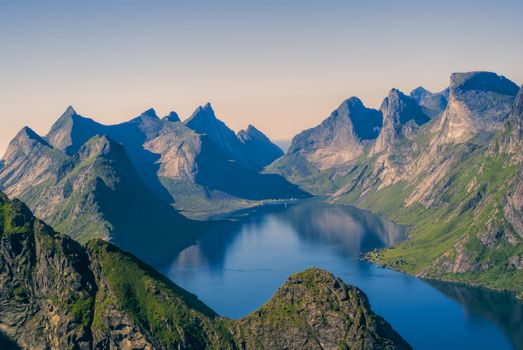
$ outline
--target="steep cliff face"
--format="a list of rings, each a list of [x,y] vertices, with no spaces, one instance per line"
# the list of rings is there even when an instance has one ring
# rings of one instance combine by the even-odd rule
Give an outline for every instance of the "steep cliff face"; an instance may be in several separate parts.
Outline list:
[[[433,93],[420,86],[412,91],[411,90],[410,97],[412,98],[417,102],[422,109],[425,114],[431,118],[437,117],[439,115],[444,111],[447,106],[448,102],[449,94],[449,88],[447,88],[442,91],[438,93]]]
[[[324,271],[313,269],[292,276],[267,304],[244,319],[232,320],[222,318],[191,294],[176,285],[133,256],[122,251],[110,243],[99,240],[90,241],[85,248],[66,236],[58,234],[33,216],[27,207],[18,201],[10,201],[4,194],[0,195],[0,345],[26,349],[246,349],[286,348],[291,349],[335,349],[340,347],[374,349],[410,349],[409,345],[380,317],[373,313],[364,294]]]
[[[69,106],[62,115],[52,127],[46,136],[46,140],[55,148],[64,151],[67,155],[71,155],[77,152],[80,147],[88,140],[103,131],[103,125],[96,122],[91,119],[78,115],[72,106]]]
[[[151,262],[153,258],[160,258],[173,249],[179,249],[191,243],[198,233],[201,225],[183,217],[170,206],[157,199],[141,180],[130,161],[123,146],[104,136],[96,136],[89,140],[72,156],[68,156],[53,148],[34,135],[29,139],[27,130],[20,134],[10,146],[5,161],[8,166],[0,171],[0,176],[6,193],[28,202],[34,212],[61,231],[82,242],[97,238],[109,240]]]
[[[210,103],[208,103],[203,106],[198,107],[191,116],[184,123],[187,127],[193,130],[197,133],[206,136],[213,145],[216,148],[229,160],[235,161],[252,170],[259,170],[273,161],[277,158],[282,155],[282,151],[274,144],[262,133],[250,124],[246,130],[242,130],[236,135],[225,123],[218,119]]]
[[[376,138],[382,125],[382,117],[379,111],[366,108],[358,98],[352,97],[344,102],[327,118],[318,126],[304,131],[294,137],[287,153],[291,155],[298,155],[304,158],[315,167],[321,170],[343,166],[359,157],[368,143]]]
[[[193,130],[197,133],[206,135],[222,152],[226,156],[230,159],[242,162],[247,165],[252,164],[243,152],[242,145],[235,133],[216,117],[215,113],[209,102],[203,106],[198,107],[189,118],[184,123],[187,127]]]
[[[491,132],[499,130],[504,126],[503,122],[510,113],[518,88],[514,83],[504,77],[488,72],[472,72],[468,73],[455,73],[451,75],[449,103],[434,130],[439,136],[433,140],[433,144],[454,143],[460,143],[468,140],[474,135],[480,132]]]
[[[263,168],[268,165],[278,158],[282,156],[283,152],[280,148],[270,141],[270,139],[252,125],[250,125],[244,130],[240,130],[237,135],[240,142],[244,144],[245,151],[254,162]]]
[[[91,320],[90,311],[93,306],[96,289],[92,273],[88,269],[89,260],[85,251],[77,242],[60,235],[56,235],[50,227],[33,217],[29,209],[19,201],[10,201],[4,194],[0,195],[0,329],[21,347],[26,349],[71,348],[89,348],[91,344],[91,333],[89,326]]]
[[[378,137],[372,147],[371,154],[375,154],[383,152],[392,147],[403,138],[412,139],[418,127],[426,123],[431,119],[425,115],[420,107],[415,100],[405,95],[400,91],[396,89],[392,89],[382,103],[380,109],[383,116],[383,126]]]
[[[61,152],[54,149],[47,142],[28,127],[24,127],[15,137],[10,143],[6,152],[2,160],[2,165],[0,168],[0,188],[13,196],[20,196],[29,186],[36,187],[43,186],[47,183],[57,181],[61,169],[68,167],[67,163],[68,157]]]
[[[138,348],[163,349],[204,349],[209,348],[234,349],[234,344],[221,319],[195,296],[180,288],[155,271],[132,256],[121,251],[111,244],[101,241],[91,241],[87,247],[98,291],[96,296],[91,327],[94,347],[101,349],[111,347],[119,348],[124,347],[131,349]]]
[[[355,204],[382,213],[399,222],[412,225],[412,230],[407,241],[392,249],[373,254],[372,259],[387,266],[417,275],[440,279],[459,281],[523,293],[523,240],[521,234],[523,227],[523,193],[521,165],[523,157],[521,115],[523,96],[515,84],[503,77],[488,72],[453,73],[449,89],[449,102],[444,112],[429,121],[420,102],[429,93],[417,89],[411,98],[392,90],[382,106],[383,126],[377,140],[363,153],[345,166],[318,170],[304,158],[284,156],[272,165],[270,169],[285,176],[291,181],[320,195],[330,195],[333,201]],[[418,106],[413,102],[420,101]]]
[[[70,106],[53,126],[45,138],[39,136],[28,128],[23,129],[14,140],[0,163],[0,187],[11,195],[18,195],[30,191],[35,195],[41,186],[49,186],[71,169],[58,169],[62,167],[74,167],[70,159],[94,136],[104,136],[123,145],[129,159],[141,180],[156,197],[165,204],[172,205],[194,217],[237,209],[243,206],[256,204],[257,200],[303,197],[307,195],[280,176],[259,174],[259,170],[281,155],[281,151],[262,133],[252,126],[237,135],[217,118],[210,104],[199,108],[185,124],[180,122],[178,115],[174,111],[160,120],[153,108],[149,109],[129,121],[114,125],[103,125],[81,116]],[[47,219],[45,215],[34,207],[33,197],[22,197],[38,214]]]
[[[507,193],[504,203],[504,214],[507,219],[519,236],[523,239],[523,86],[519,92],[516,98],[511,116],[508,122],[509,128],[500,138],[500,142],[499,146],[501,152],[505,152],[514,157],[514,162],[519,170],[511,181],[510,189]],[[521,255],[512,257],[512,265],[523,270],[523,254]]]

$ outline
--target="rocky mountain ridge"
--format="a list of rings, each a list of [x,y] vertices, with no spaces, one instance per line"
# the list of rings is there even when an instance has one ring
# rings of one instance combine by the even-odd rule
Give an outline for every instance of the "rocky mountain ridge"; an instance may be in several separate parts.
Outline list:
[[[97,135],[104,135],[125,146],[128,156],[142,180],[154,194],[167,204],[173,204],[177,209],[186,211],[190,215],[208,212],[225,211],[248,205],[250,201],[299,197],[307,195],[281,178],[259,174],[260,170],[282,154],[281,150],[257,129],[252,128],[236,134],[217,118],[210,104],[198,107],[189,119],[182,123],[176,113],[172,112],[164,118],[159,118],[153,108],[126,122],[114,125],[103,125],[91,119],[79,115],[72,107],[68,107],[51,129],[44,139],[55,149],[63,151],[66,155],[70,156],[77,152],[79,148],[91,138]],[[266,192],[256,191],[246,183],[245,179],[259,187],[272,190]],[[7,186],[2,186],[3,190],[10,191]],[[5,158],[2,163],[9,165]],[[245,139],[239,140],[241,134]]]
[[[142,182],[122,145],[105,136],[94,136],[85,143],[73,154],[69,156],[54,148],[28,128],[24,128],[13,141],[5,158],[7,166],[0,171],[0,178],[10,196],[30,201],[33,211],[63,232],[84,243],[90,239],[97,238],[109,240],[151,262],[153,257],[160,258],[191,243],[203,229],[203,224],[189,220],[178,213],[170,205],[162,203]]]
[[[434,99],[434,94],[418,89],[408,97],[396,92],[398,103],[384,103],[382,110],[384,121],[379,136],[362,150],[357,146],[352,148],[352,138],[347,137],[335,143],[348,147],[345,151],[360,155],[343,165],[322,167],[291,151],[268,167],[267,172],[280,174],[311,193],[330,196],[332,201],[354,204],[383,214],[398,222],[412,225],[412,230],[407,241],[393,248],[369,255],[371,259],[384,265],[420,276],[462,282],[523,293],[523,266],[520,262],[523,255],[522,206],[523,191],[521,127],[521,110],[522,90],[508,79],[489,72],[455,73],[451,76],[447,104],[442,112],[427,114],[422,101]],[[416,118],[421,112],[432,119],[417,124]],[[447,94],[445,89],[439,96],[442,108]],[[405,100],[419,104],[405,109]],[[322,148],[310,143],[310,153]],[[404,124],[400,121],[411,120]]]
[[[24,349],[103,349],[109,348],[134,349],[263,349],[278,347],[290,349],[335,349],[340,348],[391,349],[410,349],[409,345],[383,319],[372,312],[366,296],[357,288],[345,285],[341,280],[322,270],[312,269],[293,275],[266,305],[241,320],[232,320],[220,317],[196,297],[176,285],[133,256],[104,241],[92,240],[84,247],[67,236],[58,234],[43,222],[33,217],[28,208],[18,200],[10,200],[0,192],[0,343],[1,348]]]
[[[295,136],[292,141],[287,154],[298,155],[320,170],[344,165],[360,156],[368,142],[376,138],[382,125],[382,118],[381,113],[373,109],[366,108],[358,98],[352,97],[345,101],[324,120],[321,124],[314,128],[306,130]]]
[[[125,123],[107,126],[79,115],[72,107],[68,108],[53,126],[46,137],[42,137],[26,126],[12,141],[0,165],[0,189],[10,195],[24,200],[35,213],[63,232],[82,242],[92,238],[107,239],[149,261],[154,252],[140,252],[140,242],[147,238],[157,243],[161,251],[180,249],[192,242],[201,230],[201,225],[183,217],[172,207],[190,214],[221,212],[256,204],[264,200],[308,196],[279,175],[260,174],[255,168],[279,156],[281,151],[264,135],[252,126],[237,136],[216,118],[210,105],[205,105],[191,120],[198,120],[198,114],[207,113],[217,126],[213,138],[206,134],[199,134],[182,123],[174,111],[161,120],[152,108]],[[249,156],[250,165],[228,152],[225,146],[216,140],[222,135],[236,140],[230,147],[237,147],[243,157]]]

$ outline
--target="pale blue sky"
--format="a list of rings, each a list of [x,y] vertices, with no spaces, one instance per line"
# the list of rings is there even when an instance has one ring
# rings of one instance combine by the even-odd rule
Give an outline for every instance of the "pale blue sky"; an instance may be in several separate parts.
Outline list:
[[[447,85],[450,73],[455,71],[490,70],[504,75],[519,84],[523,83],[523,0],[388,1],[384,0],[350,1],[267,0],[251,1],[139,1],[135,0],[105,1],[0,1],[0,153],[21,126],[28,125],[44,135],[68,104],[72,104],[79,113],[106,123],[125,121],[151,106],[163,115],[174,108],[184,119],[200,104],[211,100],[219,117],[237,130],[251,123],[275,139],[289,138],[300,130],[313,126],[325,117],[345,98],[356,94],[370,107],[377,107],[390,88],[396,87],[407,92],[419,85],[439,91]]]

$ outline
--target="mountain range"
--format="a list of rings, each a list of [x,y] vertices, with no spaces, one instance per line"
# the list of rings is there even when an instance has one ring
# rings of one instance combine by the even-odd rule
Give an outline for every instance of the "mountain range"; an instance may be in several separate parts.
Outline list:
[[[264,170],[268,173],[280,174],[310,193],[329,197],[331,201],[352,204],[381,213],[398,222],[411,225],[409,239],[395,247],[369,254],[368,258],[382,265],[427,278],[455,281],[514,291],[523,297],[523,171],[522,115],[523,90],[505,77],[489,72],[452,73],[448,88],[439,93],[432,93],[420,86],[407,95],[393,88],[378,110],[368,110],[353,96],[318,126],[296,135],[287,153]],[[379,127],[378,132],[363,134],[357,129],[373,130]],[[365,111],[363,122],[355,117]]]
[[[377,349],[412,349],[386,321],[372,311],[364,293],[355,287],[349,286],[326,271],[311,269],[292,275],[268,302],[259,309],[239,320],[232,320],[219,316],[196,297],[178,286],[138,259],[105,241],[93,239],[84,246],[67,236],[56,233],[42,221],[33,217],[28,207],[18,200],[10,200],[0,192],[0,321],[0,348],[5,349],[249,349],[336,349],[340,348]]]
[[[491,72],[452,73],[448,88],[434,94],[420,86],[408,94],[392,88],[378,109],[368,108],[356,96],[345,100],[320,124],[295,136],[285,154],[254,126],[236,133],[219,120],[209,103],[200,107],[183,123],[174,111],[161,119],[152,108],[125,123],[107,126],[81,116],[69,106],[44,138],[26,127],[13,139],[0,163],[0,189],[9,196],[22,199],[39,216],[58,230],[84,243],[94,238],[107,240],[153,264],[156,256],[168,255],[192,243],[207,225],[195,219],[280,199],[304,198],[310,194],[372,210],[411,227],[408,240],[392,248],[369,253],[367,257],[379,264],[427,278],[455,281],[513,291],[523,297],[523,91],[507,78]]]
[[[28,127],[23,128],[11,142],[0,164],[0,189],[10,196],[19,198],[26,202],[36,214],[57,229],[84,243],[93,238],[108,240],[150,262],[170,255],[193,242],[206,225],[180,215],[178,211],[183,210],[186,215],[217,212],[260,203],[265,200],[299,198],[308,194],[280,176],[258,173],[264,166],[284,153],[252,125],[236,134],[217,118],[211,106],[207,105],[198,108],[186,122],[182,123],[174,111],[161,120],[151,108],[129,122],[107,126],[81,116],[69,106],[45,137],[41,137]]]

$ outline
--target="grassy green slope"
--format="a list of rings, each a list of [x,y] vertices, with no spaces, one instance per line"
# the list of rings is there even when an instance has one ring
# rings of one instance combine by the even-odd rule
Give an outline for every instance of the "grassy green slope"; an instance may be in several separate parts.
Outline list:
[[[509,186],[517,171],[517,166],[505,155],[486,155],[485,148],[478,148],[465,161],[458,157],[444,179],[434,185],[438,193],[435,203],[428,208],[416,203],[409,207],[404,207],[404,201],[413,192],[413,186],[403,181],[373,192],[361,200],[358,205],[383,214],[398,222],[413,225],[408,240],[395,247],[370,254],[370,258],[378,263],[416,275],[447,280],[465,282],[500,289],[507,289],[523,293],[523,271],[508,266],[508,258],[523,254],[523,246],[519,238],[503,215],[503,202]]]
[[[160,348],[175,348],[180,347],[188,349],[214,348],[227,349],[234,348],[231,335],[226,329],[222,320],[209,308],[194,295],[189,293],[176,285],[162,275],[132,256],[125,253],[105,241],[96,240],[89,242],[87,248],[93,260],[100,269],[110,292],[105,294],[99,293],[97,297],[92,326],[94,334],[108,332],[104,328],[103,317],[108,314],[111,306],[124,310],[144,331],[150,338],[155,340]]]

